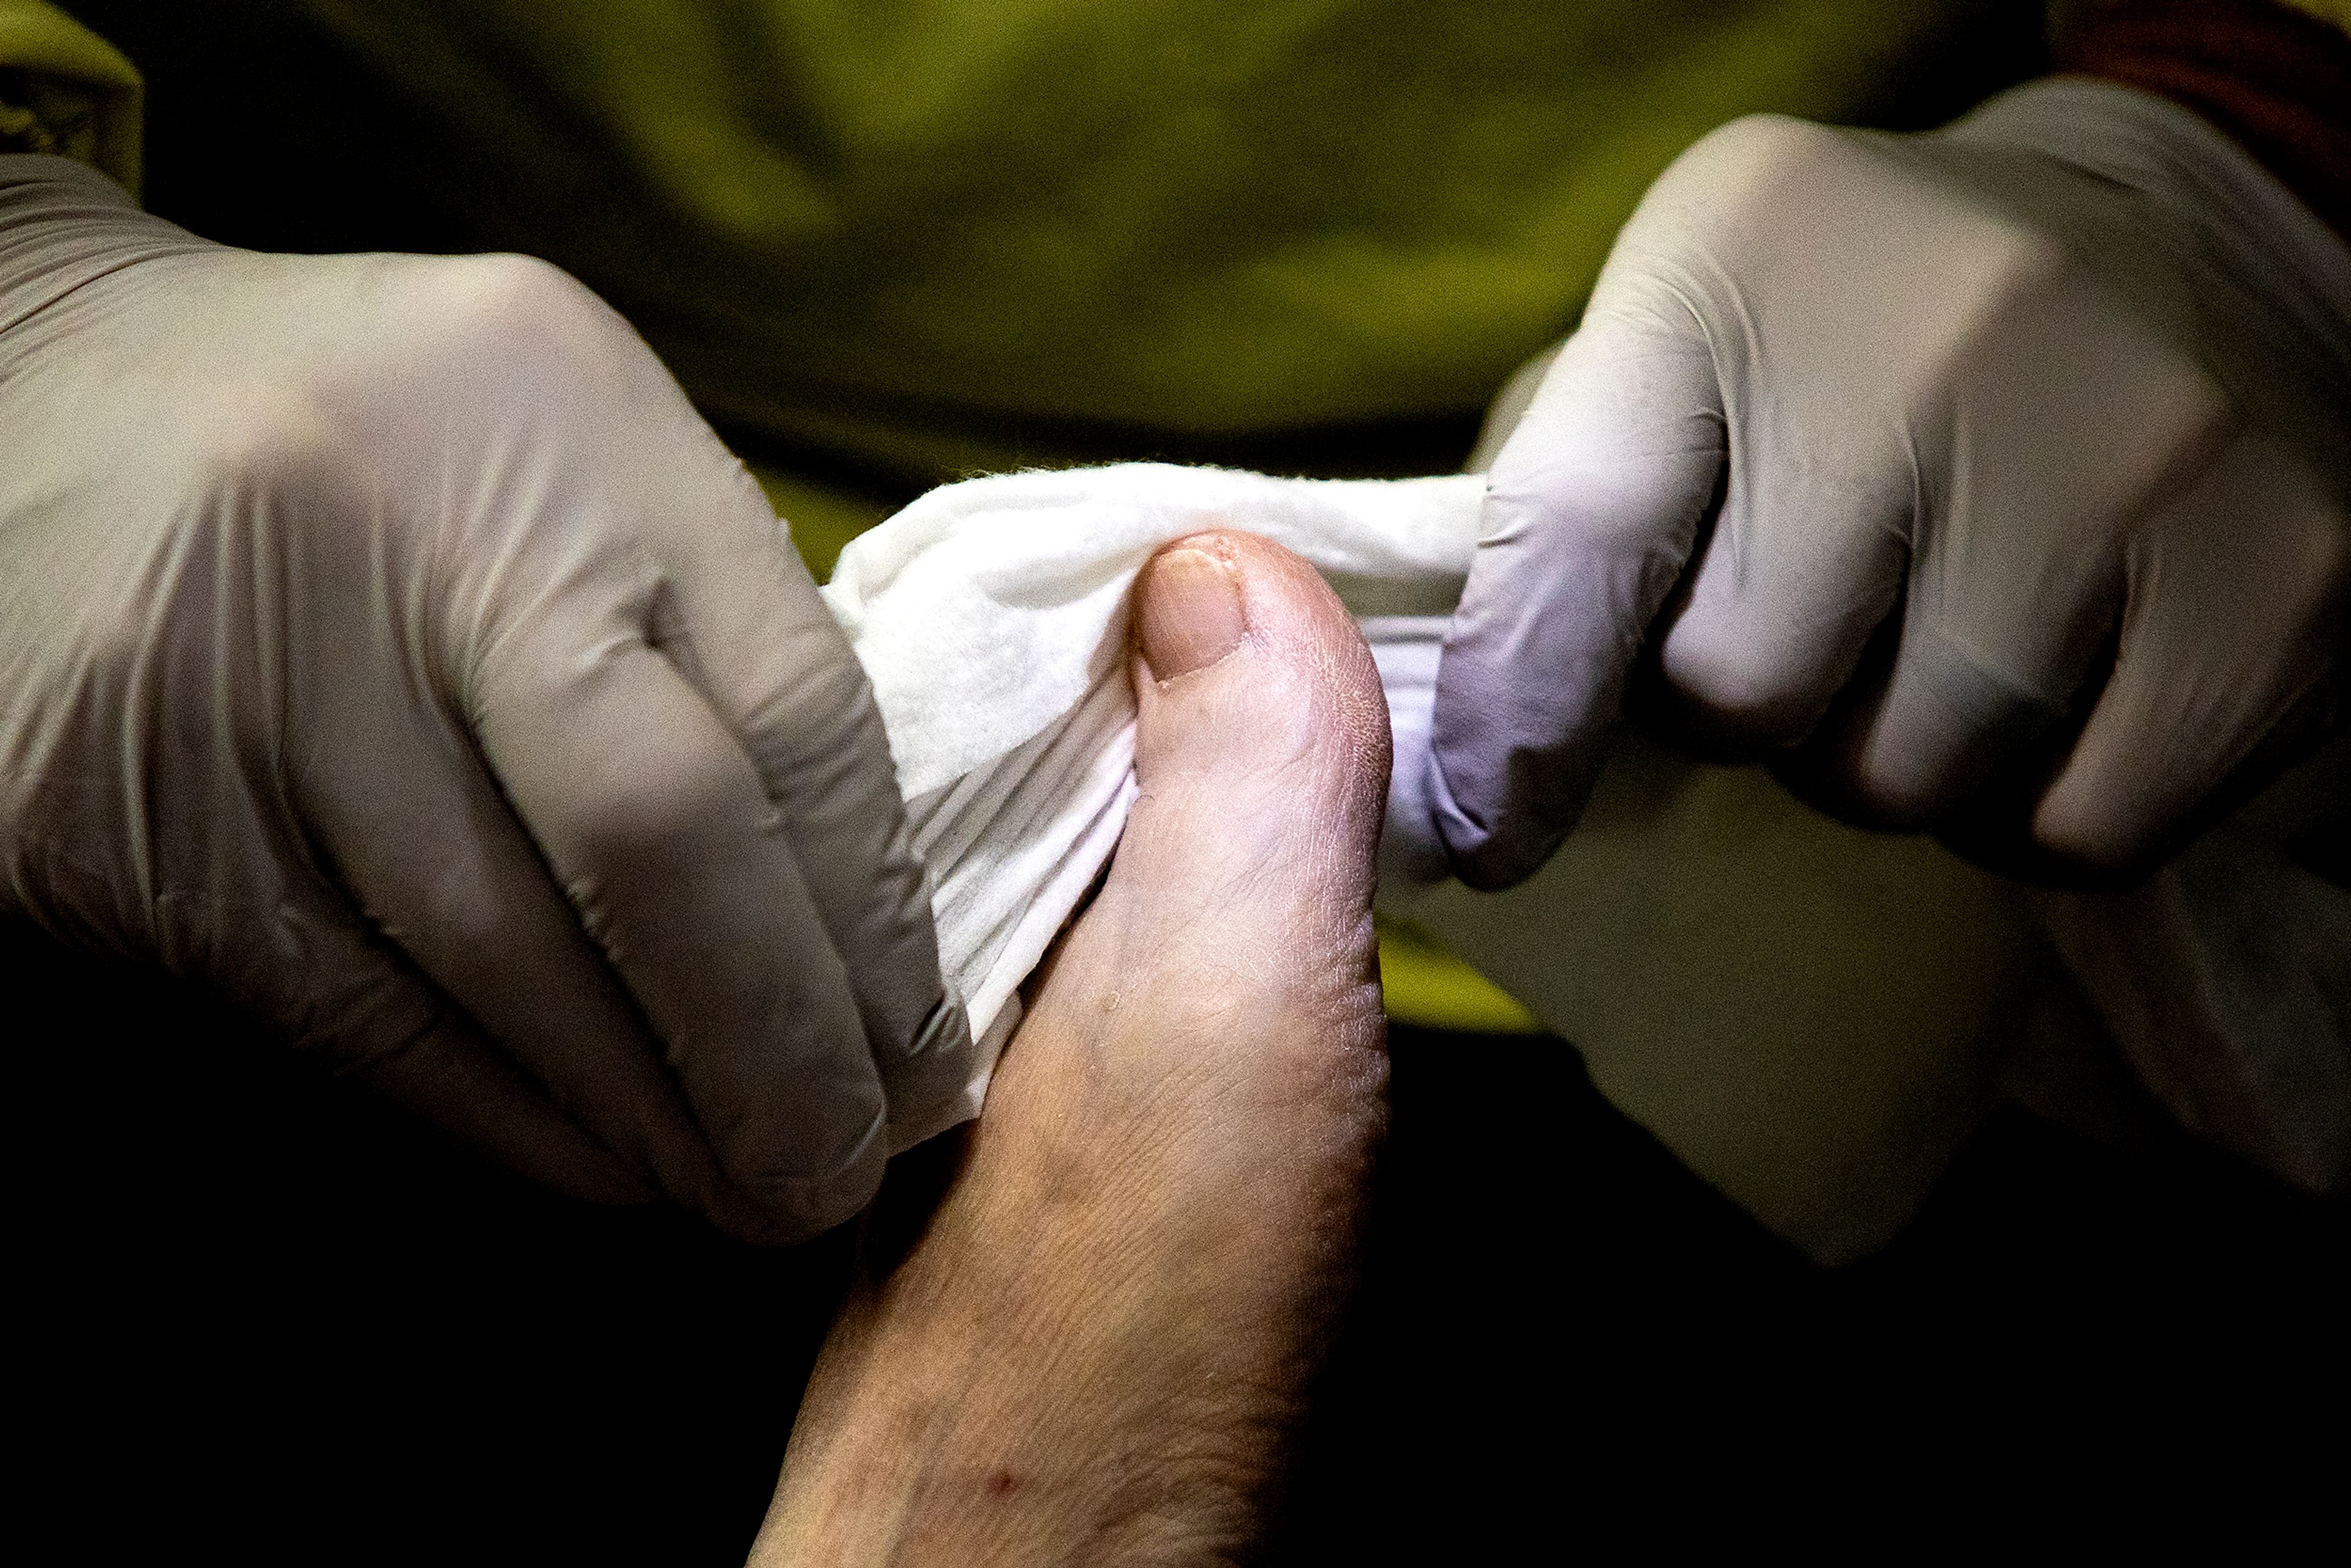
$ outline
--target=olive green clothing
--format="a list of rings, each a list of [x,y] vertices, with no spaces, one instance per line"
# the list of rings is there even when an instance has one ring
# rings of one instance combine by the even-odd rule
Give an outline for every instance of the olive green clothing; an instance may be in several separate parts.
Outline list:
[[[782,453],[842,460],[899,491],[974,469],[1082,456],[1224,456],[1309,469],[1332,465],[1301,433],[1437,423],[1457,435],[1513,366],[1568,328],[1621,221],[1657,171],[1700,132],[1750,110],[1907,125],[1930,123],[2041,64],[2039,0],[1669,0],[1643,6],[1583,0],[1238,0],[1181,7],[1144,0],[67,0],[155,78],[160,168],[199,165],[213,194],[245,176],[287,220],[225,233],[185,177],[158,188],[158,209],[231,243],[523,249],[564,264],[631,315],[722,428]],[[40,0],[0,0],[0,146],[83,155],[130,183],[138,172],[138,79],[122,57]],[[1347,450],[1357,470],[1433,466],[1447,449],[1373,444]],[[2349,25],[2351,0],[2292,0]],[[372,208],[410,220],[351,221]]]
[[[266,167],[289,146],[334,146],[333,168],[278,193],[285,205],[339,202],[338,180],[429,210],[428,235],[367,235],[367,242],[522,248],[564,264],[632,316],[722,429],[920,485],[978,467],[1114,455],[1217,455],[1237,444],[1321,428],[1469,419],[1516,364],[1569,327],[1617,227],[1655,174],[1698,134],[1745,110],[1928,122],[2034,66],[2040,7],[2012,0],[1673,0],[1638,6],[1560,0],[1243,0],[1176,7],[1147,0],[215,0],[188,22],[170,7],[89,0],[73,7],[145,67],[157,92],[157,204],[178,218],[161,158],[214,135],[207,157]]]

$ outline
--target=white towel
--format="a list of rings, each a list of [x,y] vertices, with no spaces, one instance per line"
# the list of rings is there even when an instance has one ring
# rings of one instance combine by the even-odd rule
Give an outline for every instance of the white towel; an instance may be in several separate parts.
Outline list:
[[[1134,465],[979,478],[934,491],[847,547],[824,593],[872,679],[919,847],[932,875],[943,968],[968,1009],[976,1048],[962,1096],[944,1104],[893,1108],[893,1144],[901,1149],[977,1113],[994,1061],[1020,1015],[1017,990],[1113,852],[1133,794],[1134,700],[1127,672],[1128,596],[1135,573],[1158,546],[1208,527],[1238,526],[1284,545],[1321,569],[1390,653],[1401,701],[1389,860],[1436,876],[1443,868],[1423,789],[1437,637],[1458,596],[1475,543],[1484,480],[1475,475],[1391,482],[1285,480],[1219,469]]]

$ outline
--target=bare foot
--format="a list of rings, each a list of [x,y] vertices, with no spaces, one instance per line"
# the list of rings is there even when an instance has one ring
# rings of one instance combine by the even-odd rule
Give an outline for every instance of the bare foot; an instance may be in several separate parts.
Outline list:
[[[811,1382],[754,1563],[1209,1563],[1239,1556],[1255,1536],[1307,1383],[1348,1285],[1371,1155],[1384,1122],[1386,1062],[1371,914],[1373,860],[1389,763],[1385,710],[1370,655],[1336,599],[1302,561],[1249,535],[1210,533],[1182,541],[1155,559],[1137,585],[1138,797],[1102,891],[1068,934],[1003,1061],[953,1186],[909,1249],[858,1290],[834,1328]]]

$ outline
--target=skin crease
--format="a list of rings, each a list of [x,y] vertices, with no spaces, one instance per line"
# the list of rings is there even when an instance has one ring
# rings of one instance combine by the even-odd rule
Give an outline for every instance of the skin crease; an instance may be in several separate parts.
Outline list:
[[[868,1232],[868,1263],[814,1373],[754,1563],[1217,1563],[1241,1559],[1257,1535],[1310,1379],[1349,1287],[1370,1164],[1384,1122],[1386,1061],[1370,908],[1374,852],[1389,765],[1385,712],[1368,651],[1328,588],[1295,557],[1244,534],[1213,533],[1177,543],[1137,581],[1138,797],[1103,887],[1056,948],[995,1080],[982,1123],[903,1162]]]

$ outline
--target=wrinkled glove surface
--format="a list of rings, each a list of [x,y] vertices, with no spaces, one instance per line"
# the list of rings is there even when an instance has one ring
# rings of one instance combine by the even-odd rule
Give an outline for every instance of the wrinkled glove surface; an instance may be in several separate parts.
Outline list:
[[[812,1234],[861,1208],[881,1176],[892,1114],[960,1090],[968,1037],[940,980],[922,869],[909,847],[885,737],[863,675],[761,494],[624,322],[556,269],[518,257],[276,256],[219,248],[143,214],[102,178],[56,158],[0,158],[0,899],[61,936],[164,964],[259,1015],[285,1037],[541,1179],[602,1199],[664,1191],[737,1234],[774,1241]]]

